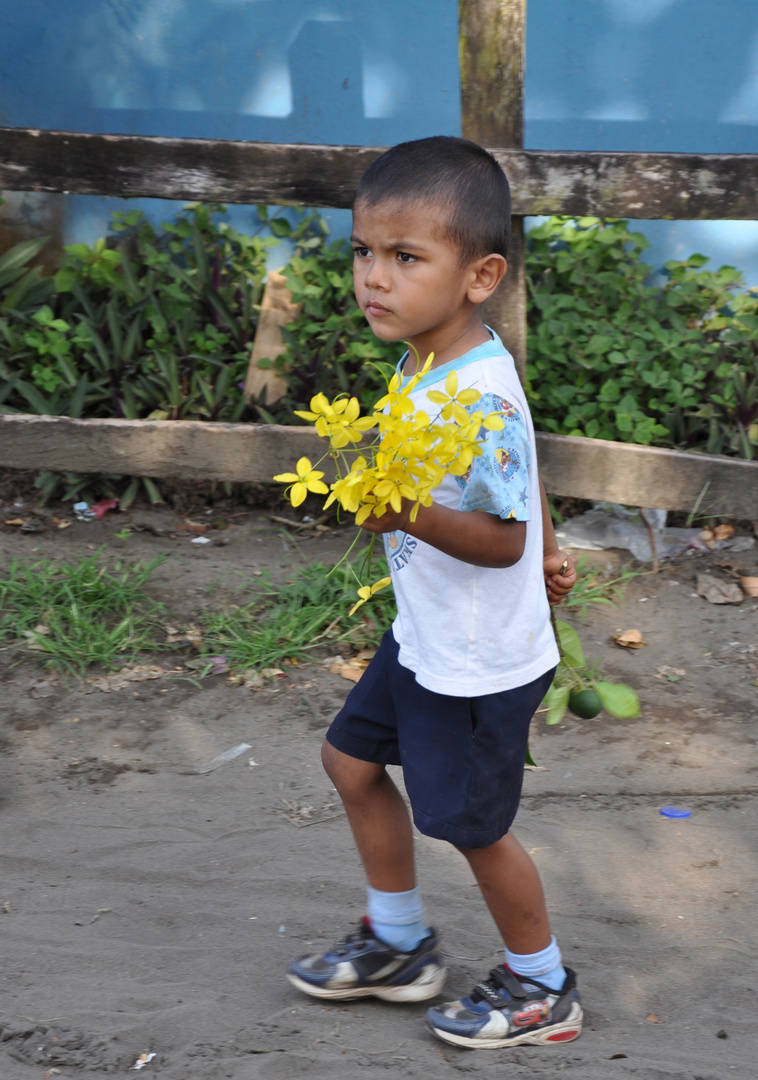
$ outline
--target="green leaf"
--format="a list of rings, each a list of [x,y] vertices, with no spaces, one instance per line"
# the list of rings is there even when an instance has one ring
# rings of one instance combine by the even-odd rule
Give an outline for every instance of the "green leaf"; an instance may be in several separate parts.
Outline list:
[[[48,238],[40,238],[33,240],[28,240],[17,244],[0,257],[0,288],[12,281],[23,272],[23,267],[37,255],[48,242]]]
[[[632,688],[625,684],[615,683],[604,681],[600,681],[593,684],[603,704],[604,709],[611,715],[620,719],[632,718],[638,716],[640,711],[640,704],[638,696]]]
[[[556,625],[559,647],[562,657],[571,668],[583,668],[586,664],[582,646],[578,633],[572,626],[562,620],[556,619]]]
[[[547,706],[546,724],[551,726],[560,723],[564,715],[567,708],[570,691],[570,686],[557,686],[553,683],[547,693],[544,700],[543,705]]]

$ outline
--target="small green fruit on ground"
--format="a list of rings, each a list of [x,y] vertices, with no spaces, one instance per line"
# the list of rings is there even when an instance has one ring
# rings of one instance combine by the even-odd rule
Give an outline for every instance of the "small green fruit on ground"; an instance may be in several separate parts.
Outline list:
[[[568,703],[569,710],[576,716],[581,718],[588,719],[596,717],[602,709],[602,703],[600,698],[596,691],[591,688],[580,690],[574,690],[570,692]]]

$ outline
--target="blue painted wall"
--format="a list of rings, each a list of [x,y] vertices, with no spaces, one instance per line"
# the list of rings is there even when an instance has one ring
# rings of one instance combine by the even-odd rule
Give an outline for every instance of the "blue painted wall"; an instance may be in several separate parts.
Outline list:
[[[758,2],[754,0],[528,0],[525,106],[525,145],[534,149],[625,150],[713,153],[758,153]],[[710,257],[713,265],[729,264],[741,267],[750,285],[758,285],[758,222],[662,222],[639,223],[653,245],[645,257],[653,266],[698,251]]]
[[[0,124],[104,132],[279,141],[385,144],[439,132],[460,133],[459,84],[457,62],[457,0],[23,0],[0,0]],[[529,148],[758,152],[758,0],[528,0],[525,142]],[[758,223],[655,223],[642,226],[655,245],[648,260],[655,263],[696,250],[743,268],[751,284],[758,284]],[[110,211],[126,206],[121,200],[59,197],[65,239],[93,239],[105,231]],[[139,200],[158,222],[171,216],[175,205],[159,201]],[[250,210],[241,207],[234,214],[238,226],[250,221]],[[345,214],[329,214],[336,231],[344,230]],[[25,214],[34,213],[34,200],[25,199]]]
[[[460,131],[460,88],[458,72],[457,2],[449,0],[79,0],[0,0],[0,124],[90,132],[313,143],[383,145],[437,133]],[[64,239],[93,240],[104,233],[110,213],[137,204],[157,223],[171,217],[178,205],[159,200],[124,200],[64,197]],[[350,231],[347,211],[326,214],[335,232]],[[252,221],[250,210],[236,209],[230,214],[239,229]]]

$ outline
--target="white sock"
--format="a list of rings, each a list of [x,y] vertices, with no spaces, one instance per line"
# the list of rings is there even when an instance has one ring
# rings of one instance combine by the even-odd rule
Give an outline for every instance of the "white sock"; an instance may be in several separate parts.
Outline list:
[[[367,915],[375,934],[380,940],[396,949],[405,952],[414,950],[430,932],[424,916],[424,908],[418,887],[404,892],[384,892],[367,885]]]
[[[554,936],[551,936],[550,945],[540,952],[522,955],[512,953],[506,946],[505,953],[505,963],[516,975],[527,981],[530,977],[536,979],[553,990],[561,990],[566,978],[566,972],[561,961],[561,953]]]

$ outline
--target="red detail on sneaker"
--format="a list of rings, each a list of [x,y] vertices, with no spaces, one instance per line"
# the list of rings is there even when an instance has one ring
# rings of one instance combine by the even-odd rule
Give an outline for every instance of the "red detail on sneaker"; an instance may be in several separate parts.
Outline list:
[[[553,1042],[563,1042],[570,1041],[580,1036],[580,1030],[574,1030],[572,1031],[556,1033],[552,1035],[546,1036],[546,1041]]]
[[[514,1013],[511,1018],[513,1026],[517,1028],[525,1028],[545,1021],[550,1018],[550,1010],[547,1001],[540,1001],[531,1003],[518,1012]]]

